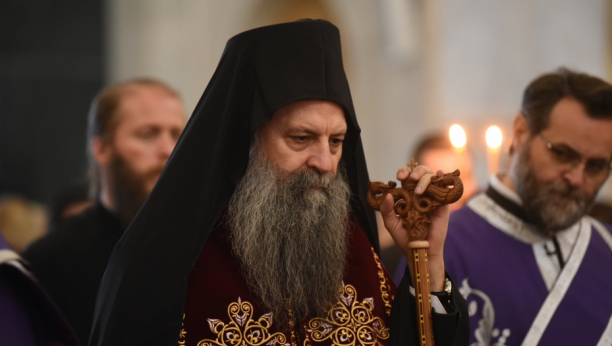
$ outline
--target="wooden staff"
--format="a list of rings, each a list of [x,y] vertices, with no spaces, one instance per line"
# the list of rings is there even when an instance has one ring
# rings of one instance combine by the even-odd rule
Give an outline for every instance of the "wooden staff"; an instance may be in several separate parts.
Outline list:
[[[429,227],[431,223],[427,215],[442,205],[455,202],[461,198],[463,191],[463,185],[459,177],[460,171],[456,170],[452,173],[446,174],[442,177],[434,176],[426,190],[420,196],[414,192],[417,182],[407,177],[401,184],[401,188],[396,188],[396,183],[390,180],[387,185],[380,182],[369,182],[369,189],[367,197],[369,205],[376,210],[380,210],[380,206],[384,201],[387,194],[392,194],[394,201],[394,212],[403,219],[403,227],[408,231],[410,240],[409,245],[411,249],[413,269],[413,280],[417,310],[417,319],[419,326],[419,339],[422,346],[434,346],[431,313],[431,296],[427,250],[429,246],[428,237]],[[410,175],[418,163],[411,159],[408,165]]]

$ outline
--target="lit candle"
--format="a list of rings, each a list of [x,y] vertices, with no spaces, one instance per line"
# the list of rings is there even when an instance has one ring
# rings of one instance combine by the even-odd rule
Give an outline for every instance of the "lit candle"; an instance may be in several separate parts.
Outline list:
[[[461,126],[457,124],[455,124],[450,127],[449,134],[450,139],[451,143],[455,149],[459,150],[463,150],[466,144],[466,136],[465,132]]]
[[[499,127],[495,126],[490,126],[486,132],[487,153],[488,171],[488,176],[495,173],[499,170],[499,157],[500,149],[502,142],[502,133]]]

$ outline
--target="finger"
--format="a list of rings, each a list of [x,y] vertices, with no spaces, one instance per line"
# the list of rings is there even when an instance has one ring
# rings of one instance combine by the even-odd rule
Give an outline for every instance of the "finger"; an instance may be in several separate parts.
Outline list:
[[[428,215],[432,223],[430,229],[428,237],[428,241],[430,242],[429,255],[433,256],[442,255],[445,241],[448,229],[448,223],[449,219],[450,211],[449,205],[442,205],[433,212]]]
[[[383,219],[387,216],[392,215],[390,216],[395,216],[395,214],[393,208],[394,206],[393,201],[393,197],[391,194],[387,194],[383,202],[380,206],[380,212],[383,217]]]
[[[417,194],[422,194],[425,190],[431,181],[431,179],[434,175],[431,173],[425,173],[418,182],[414,192]]]
[[[410,178],[416,181],[421,179],[422,178],[424,174],[432,174],[434,173],[432,169],[426,166],[421,165],[414,168],[410,175]]]
[[[407,167],[403,167],[398,169],[397,176],[396,176],[399,181],[401,181],[405,180],[408,176],[410,172],[410,171]]]
[[[437,174],[438,177],[442,177],[444,176],[444,172],[442,170],[438,170],[436,174]]]
[[[428,216],[432,222],[437,219],[447,220],[449,218],[450,212],[450,207],[447,203],[446,205],[442,205],[437,208],[432,212],[428,214]]]
[[[393,229],[399,217],[395,214],[393,196],[388,193],[383,202],[380,206],[380,212],[385,226],[388,230]]]

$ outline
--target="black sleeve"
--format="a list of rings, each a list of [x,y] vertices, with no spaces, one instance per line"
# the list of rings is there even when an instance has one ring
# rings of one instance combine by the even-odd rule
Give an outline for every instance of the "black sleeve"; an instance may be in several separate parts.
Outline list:
[[[434,311],[432,313],[434,335],[436,346],[467,346],[469,342],[469,337],[470,327],[466,301],[461,295],[452,279],[447,274],[447,278],[451,280],[453,288],[449,299],[440,299],[448,314],[439,314]],[[416,305],[414,297],[410,292],[409,288],[412,283],[408,267],[400,284],[392,305],[390,333],[392,346],[396,346],[419,345],[418,336],[417,322],[415,317],[416,313]]]

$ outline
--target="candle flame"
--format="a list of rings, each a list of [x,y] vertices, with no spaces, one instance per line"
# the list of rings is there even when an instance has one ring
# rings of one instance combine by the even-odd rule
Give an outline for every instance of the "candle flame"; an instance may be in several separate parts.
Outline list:
[[[486,142],[489,148],[494,149],[499,147],[502,143],[502,133],[499,127],[495,126],[491,126],[487,129],[486,134]]]
[[[461,148],[465,146],[466,144],[466,136],[465,132],[461,126],[457,124],[455,124],[450,127],[449,134],[450,140],[452,144],[455,148]]]

